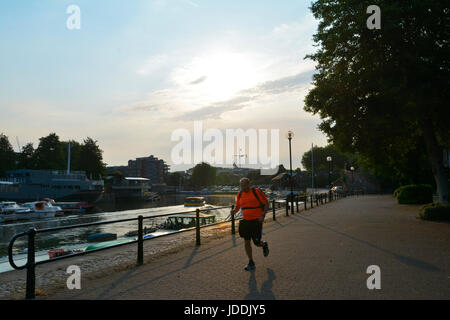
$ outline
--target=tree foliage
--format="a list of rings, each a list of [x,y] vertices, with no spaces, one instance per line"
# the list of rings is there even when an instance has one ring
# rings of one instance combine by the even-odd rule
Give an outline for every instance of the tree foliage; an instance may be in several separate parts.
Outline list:
[[[330,144],[324,147],[313,146],[313,150],[314,154],[310,150],[304,153],[301,160],[302,165],[307,171],[311,171],[312,167],[312,155],[314,158],[314,171],[329,171],[330,164],[327,160],[328,155],[332,157],[331,165],[333,171],[338,171],[343,169],[347,166],[353,165],[356,166],[357,160],[357,156],[349,153],[342,153],[337,150],[334,145]]]
[[[191,182],[194,187],[205,187],[210,186],[215,184],[216,178],[216,168],[208,164],[208,163],[203,162],[201,163],[196,165],[193,170],[191,178]]]
[[[442,149],[450,144],[450,127],[448,109],[450,77],[450,9],[446,0],[414,0],[410,1],[392,0],[316,0],[311,7],[314,16],[321,21],[314,39],[318,46],[317,52],[307,57],[317,62],[317,72],[314,76],[314,86],[305,99],[305,111],[320,115],[322,122],[319,127],[339,150],[357,152],[365,158],[367,164],[373,167],[393,168],[402,175],[408,174],[408,158],[418,150],[424,150],[428,160],[427,165],[433,173],[442,201],[447,202],[448,184],[442,161]],[[375,4],[381,8],[381,29],[369,30],[365,22],[369,16],[366,12],[368,6]]]
[[[3,133],[1,134],[0,135],[0,176],[4,175],[5,171],[10,170],[15,168],[16,162],[15,164],[16,158],[15,153],[11,145],[7,136],[6,137]]]
[[[55,133],[51,133],[47,136],[40,138],[38,147],[34,150],[33,143],[28,143],[22,147],[21,152],[16,154],[12,148],[7,137],[1,133],[0,137],[0,176],[4,175],[6,170],[19,169],[59,170],[67,170],[67,165],[68,147],[69,141],[61,141]],[[102,151],[95,140],[89,137],[81,143],[71,140],[70,143],[71,164],[70,169],[73,171],[85,171],[89,176],[91,175],[96,178],[100,175],[104,175],[106,171],[106,164],[103,162]]]

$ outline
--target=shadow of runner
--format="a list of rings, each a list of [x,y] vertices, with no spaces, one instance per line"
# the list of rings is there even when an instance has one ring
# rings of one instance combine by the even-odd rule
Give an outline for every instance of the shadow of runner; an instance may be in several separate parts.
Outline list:
[[[268,279],[262,284],[260,292],[258,291],[256,278],[255,275],[255,270],[250,271],[250,276],[248,285],[250,291],[244,298],[244,300],[276,300],[275,296],[272,291],[273,282],[276,278],[275,274],[273,270],[267,267]]]
[[[102,299],[112,290],[128,279],[131,274],[136,271],[137,267],[135,267],[130,270],[122,277],[118,280],[114,282],[100,294],[97,298],[98,299]]]

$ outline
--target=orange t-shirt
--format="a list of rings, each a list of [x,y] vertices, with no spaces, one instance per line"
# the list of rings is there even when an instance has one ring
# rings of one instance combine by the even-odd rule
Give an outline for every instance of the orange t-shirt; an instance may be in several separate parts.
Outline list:
[[[256,198],[251,189],[247,192],[241,191],[241,196],[239,200],[239,193],[236,197],[236,213],[240,208],[253,207],[260,207],[260,202]],[[253,220],[257,219],[262,216],[263,208],[257,208],[253,209],[243,209],[243,218],[246,220]],[[260,199],[261,203],[265,205],[268,201],[268,200],[264,193],[258,188],[254,188],[256,193]]]

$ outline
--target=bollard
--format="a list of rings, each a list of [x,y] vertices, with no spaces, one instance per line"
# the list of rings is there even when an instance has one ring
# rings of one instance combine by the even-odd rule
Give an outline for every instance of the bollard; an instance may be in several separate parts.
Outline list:
[[[196,209],[196,245],[199,246],[200,244],[200,219],[199,215],[200,211],[199,209]]]
[[[276,211],[275,204],[275,200],[272,200],[272,207],[273,217],[273,221],[276,221]]]
[[[140,215],[138,217],[138,241],[137,260],[137,265],[142,265],[143,263],[143,217],[144,216]]]
[[[35,299],[35,241],[36,229],[31,227],[28,231],[28,243],[27,264],[26,287],[26,299]]]
[[[235,218],[233,213],[234,209],[234,205],[232,205],[230,213],[231,217],[231,223],[232,221],[231,228],[231,232],[234,236],[235,232]]]

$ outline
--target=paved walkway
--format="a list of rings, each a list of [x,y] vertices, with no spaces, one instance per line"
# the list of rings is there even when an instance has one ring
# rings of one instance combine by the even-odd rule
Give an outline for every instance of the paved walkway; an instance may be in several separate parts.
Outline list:
[[[450,223],[425,222],[415,218],[420,207],[398,205],[392,196],[365,196],[346,198],[287,217],[280,214],[278,221],[264,224],[264,237],[269,243],[270,255],[264,259],[261,250],[254,247],[254,258],[257,267],[254,272],[247,272],[242,269],[247,262],[242,239],[229,235],[197,247],[188,248],[139,267],[116,273],[104,278],[82,281],[82,290],[59,289],[54,295],[41,297],[37,299],[256,299],[450,299]],[[366,283],[369,276],[366,272],[369,265],[378,265],[381,270],[381,290],[368,290]],[[152,245],[150,240],[143,245]]]

